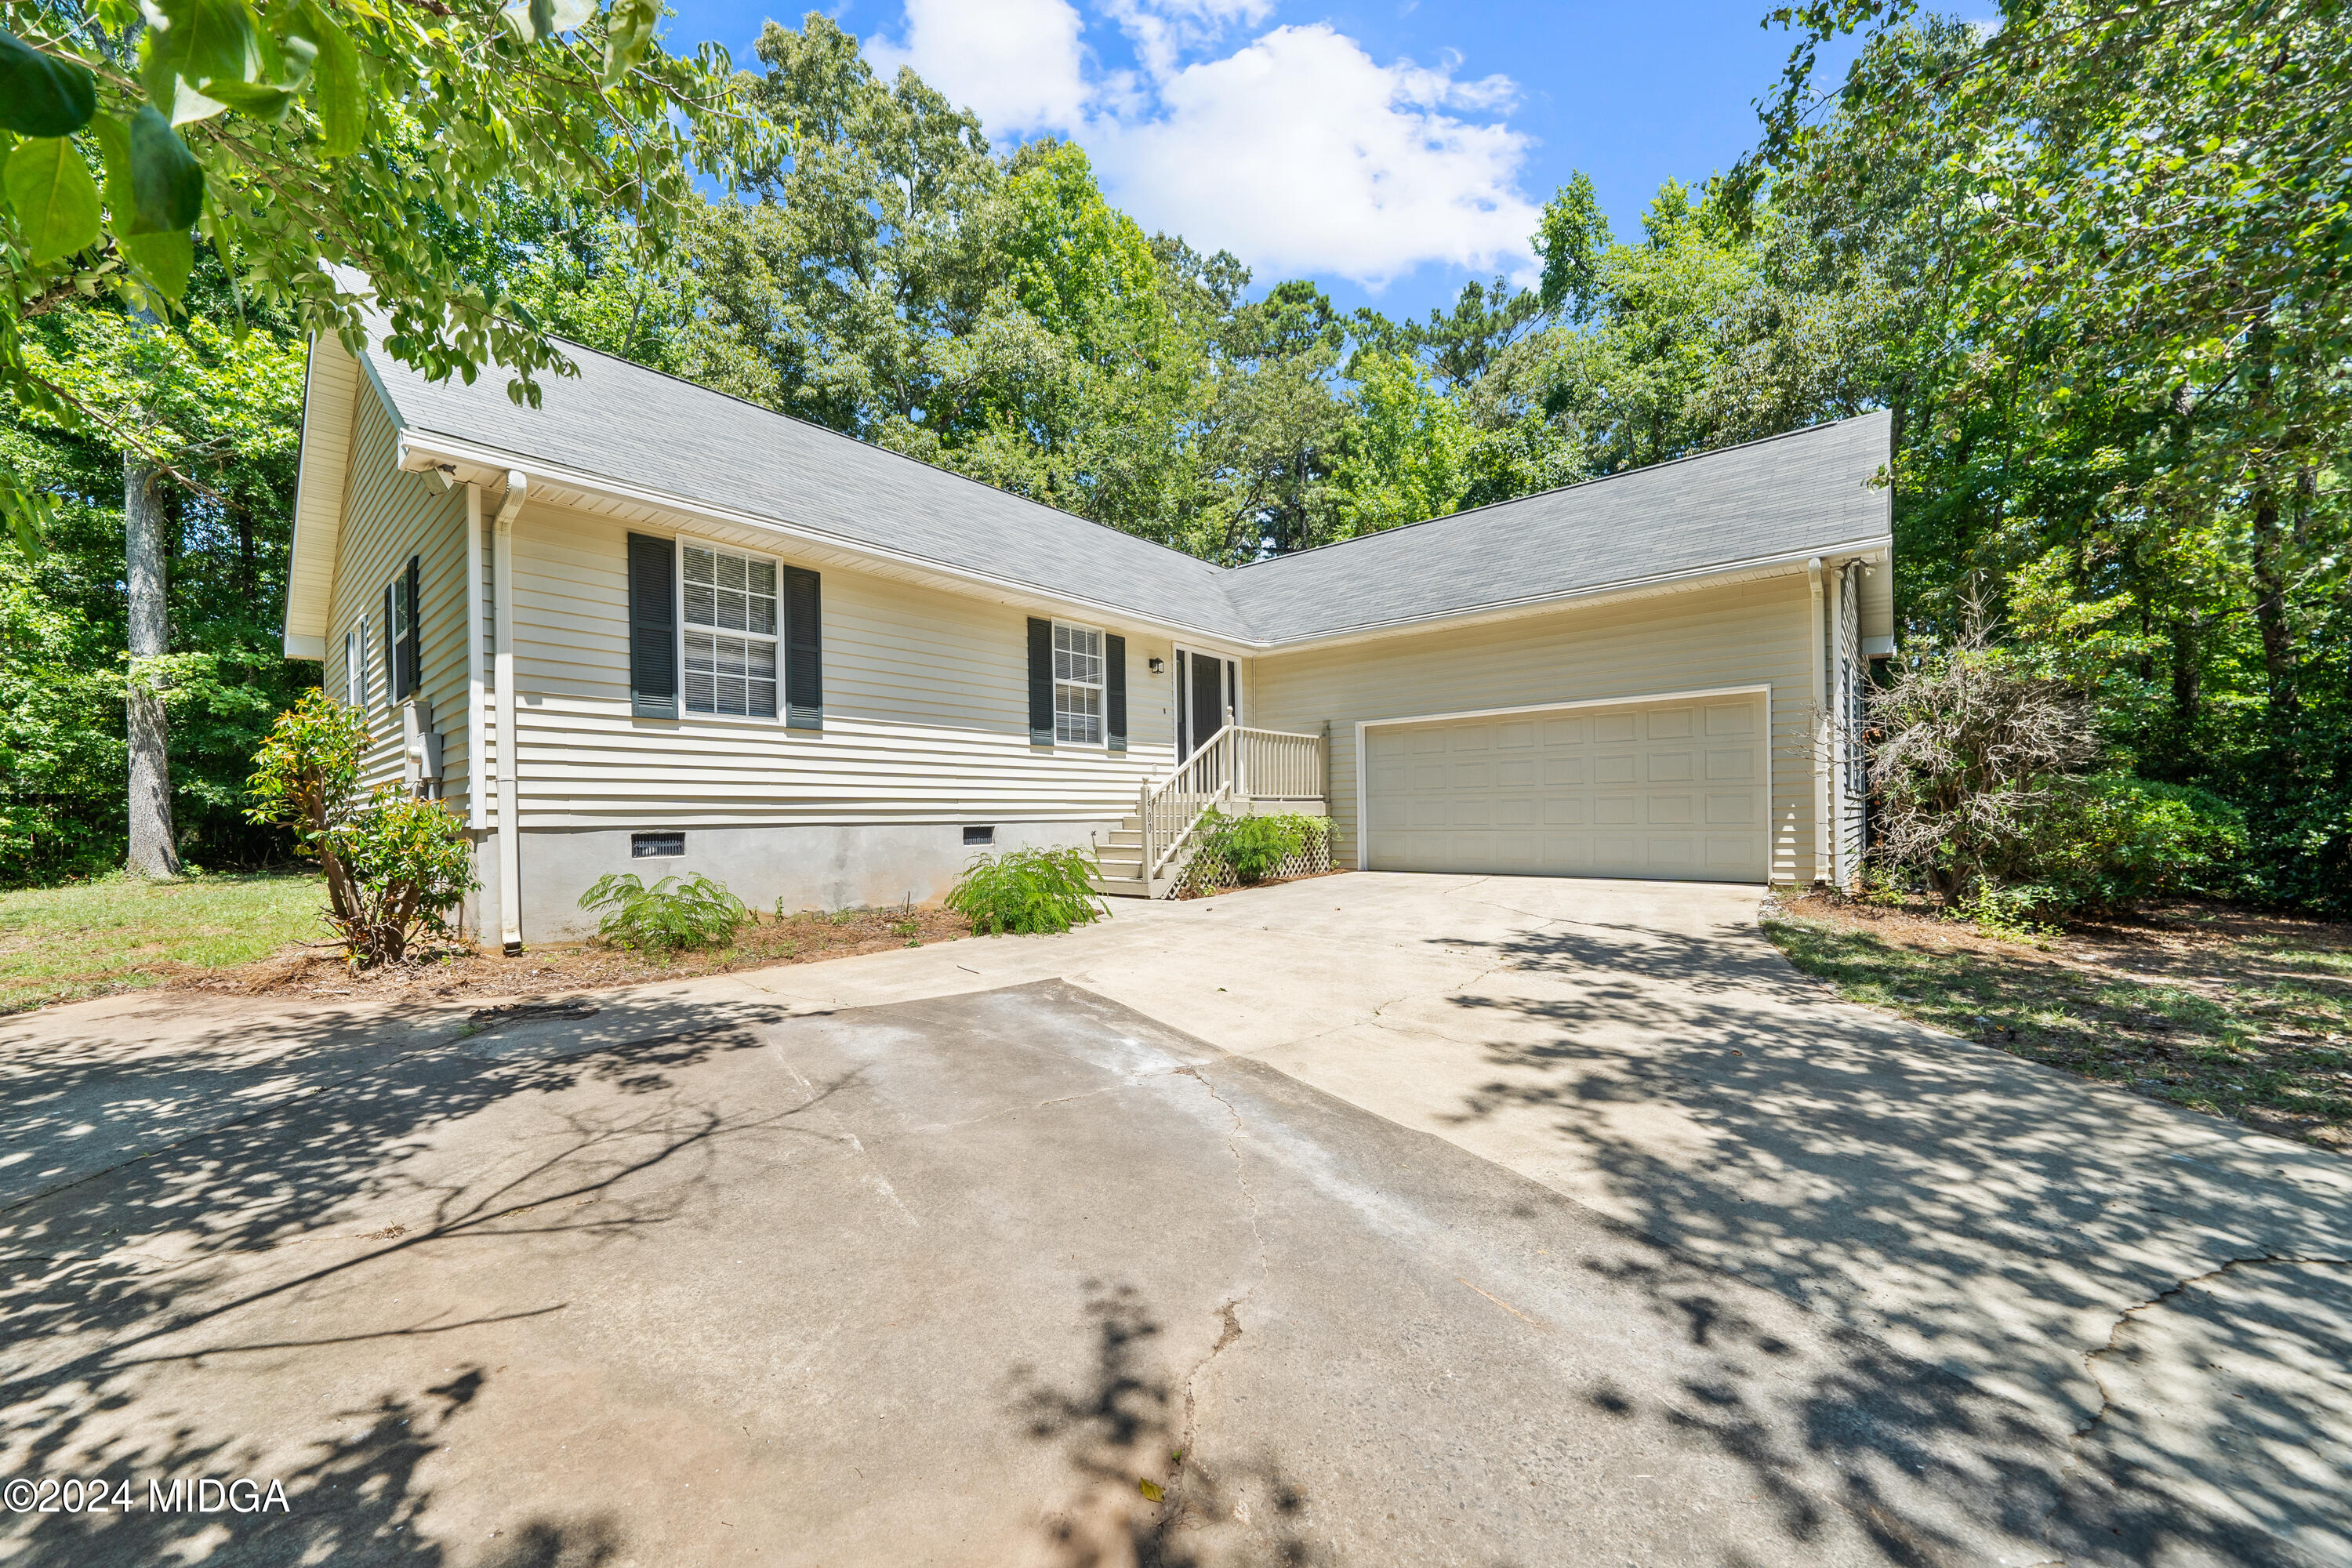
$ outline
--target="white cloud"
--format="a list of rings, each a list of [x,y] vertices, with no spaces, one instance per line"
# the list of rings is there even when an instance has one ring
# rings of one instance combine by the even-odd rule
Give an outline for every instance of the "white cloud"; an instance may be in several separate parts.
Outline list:
[[[1328,24],[1278,26],[1223,58],[1207,58],[1227,28],[1261,24],[1273,0],[1101,0],[1105,13],[1132,40],[1141,73],[1090,71],[1079,15],[1066,0],[908,0],[902,40],[869,40],[867,53],[886,71],[905,61],[953,100],[977,110],[992,136],[1057,131],[1087,147],[1112,198],[1150,227],[1181,234],[1200,249],[1229,248],[1262,274],[1339,276],[1375,289],[1429,262],[1530,274],[1538,208],[1517,185],[1531,139],[1503,123],[1518,90],[1507,76],[1461,79],[1455,57],[1427,68],[1404,59],[1384,66]]]
[[[1272,12],[1273,0],[1104,0],[1104,11],[1129,36],[1145,73],[1157,81],[1173,73],[1181,56],[1216,41],[1234,24],[1255,26]]]
[[[1531,140],[1504,124],[1469,121],[1454,111],[1491,112],[1508,104],[1512,89],[1505,79],[1457,82],[1450,69],[1381,64],[1327,25],[1278,27],[1225,58],[1192,64],[1160,85],[1158,112],[1141,121],[1102,119],[1084,137],[1121,203],[1148,225],[1182,234],[1200,248],[1229,247],[1260,271],[1338,275],[1374,288],[1432,260],[1473,268],[1528,269],[1538,210],[1516,184]]]
[[[1045,130],[1067,130],[1082,122],[1094,93],[1087,83],[1079,36],[1083,20],[1068,0],[908,0],[901,39],[868,38],[864,52],[886,79],[906,64],[952,101],[977,112],[992,136]]]

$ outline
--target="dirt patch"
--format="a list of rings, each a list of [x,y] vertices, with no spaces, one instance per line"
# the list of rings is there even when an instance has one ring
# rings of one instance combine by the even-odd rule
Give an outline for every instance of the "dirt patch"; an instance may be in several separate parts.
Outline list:
[[[2314,1144],[2352,1152],[2352,925],[2189,901],[2113,919],[2078,922],[2028,942],[1990,935],[1922,905],[1887,907],[1814,894],[1775,900],[1765,911],[1763,929],[1801,971],[1830,982],[1845,996],[2046,1064]]]
[[[406,1001],[477,996],[532,996],[805,963],[957,940],[971,934],[966,919],[939,908],[890,908],[825,912],[808,911],[781,920],[762,914],[727,948],[672,953],[641,952],[596,942],[532,944],[520,956],[508,957],[492,950],[453,947],[373,972],[353,972],[332,947],[299,950],[246,965],[170,975],[163,983],[175,988],[284,997]],[[516,1008],[485,1009],[486,1013],[522,1015]]]

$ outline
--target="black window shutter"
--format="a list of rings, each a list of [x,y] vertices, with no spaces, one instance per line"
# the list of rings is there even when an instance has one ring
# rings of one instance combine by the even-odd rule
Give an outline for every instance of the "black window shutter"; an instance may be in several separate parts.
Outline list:
[[[1108,751],[1127,750],[1128,720],[1127,704],[1126,646],[1124,637],[1106,635],[1105,641],[1106,730]]]
[[[1055,742],[1054,670],[1053,628],[1051,621],[1030,616],[1027,622],[1029,693],[1029,716],[1032,744],[1050,746]]]
[[[782,572],[785,598],[785,697],[788,729],[823,730],[822,637],[820,574],[809,570],[785,567]]]
[[[672,539],[629,533],[626,540],[630,635],[630,682],[633,716],[675,719],[679,718],[675,585],[675,542]]]
[[[404,697],[414,694],[421,685],[421,574],[419,557],[412,556],[407,563],[405,580],[407,626],[402,656]]]
[[[387,704],[396,702],[401,695],[398,683],[398,639],[394,635],[395,621],[394,611],[396,593],[394,583],[387,583],[384,589],[383,624],[384,689]]]

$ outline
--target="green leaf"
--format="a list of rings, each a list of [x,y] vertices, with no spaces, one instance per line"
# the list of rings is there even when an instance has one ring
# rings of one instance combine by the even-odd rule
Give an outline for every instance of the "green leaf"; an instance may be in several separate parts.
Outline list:
[[[607,17],[607,45],[602,78],[604,86],[614,86],[645,58],[660,16],[660,0],[613,0]]]
[[[38,563],[47,553],[45,532],[55,521],[54,507],[48,495],[0,485],[0,513],[5,515],[17,549],[28,561]]]
[[[297,92],[290,88],[214,79],[205,84],[205,93],[236,112],[272,123],[282,123],[296,100]]]
[[[1159,1502],[1164,1500],[1164,1490],[1160,1485],[1147,1479],[1139,1479],[1138,1487],[1139,1493],[1146,1499],[1154,1502]]]
[[[362,146],[367,123],[367,108],[357,47],[351,37],[315,5],[305,5],[298,14],[289,36],[306,40],[316,49],[311,76],[312,107],[320,121],[326,155],[332,160],[349,156]]]
[[[264,43],[253,13],[244,0],[143,0],[150,27],[143,44],[146,58],[142,76],[152,100],[168,112],[170,123],[177,125],[205,119],[228,106],[227,100],[211,90],[213,85],[266,84]]]
[[[143,106],[129,125],[129,139],[134,215],[126,232],[135,236],[191,228],[203,209],[204,171],[171,126],[152,106]]]
[[[37,266],[57,261],[95,242],[100,233],[100,207],[98,189],[82,157],[70,141],[59,137],[25,141],[10,154],[5,169],[5,188],[26,237],[30,261]]]
[[[193,267],[193,237],[187,229],[166,232],[117,237],[117,247],[131,259],[152,286],[173,303],[178,303],[184,295]]]
[[[0,29],[0,127],[22,135],[45,138],[64,137],[83,127],[95,111],[95,78],[88,68],[73,61],[57,59],[31,47],[5,29]]]

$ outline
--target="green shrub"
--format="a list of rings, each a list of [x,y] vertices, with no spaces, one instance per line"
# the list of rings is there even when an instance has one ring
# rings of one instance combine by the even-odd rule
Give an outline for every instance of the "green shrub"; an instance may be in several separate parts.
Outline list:
[[[1226,867],[1242,885],[1254,885],[1274,873],[1286,858],[1302,851],[1331,829],[1328,818],[1296,814],[1232,816],[1213,810],[1205,816],[1199,828],[1201,845],[1195,856]]]
[[[1093,890],[1090,880],[1098,871],[1090,854],[1083,849],[1029,849],[974,857],[944,900],[945,907],[968,918],[975,934],[1057,933],[1108,915],[1108,909]]]
[[[583,910],[603,910],[597,935],[614,945],[643,950],[701,949],[727,944],[752,916],[748,908],[721,884],[699,874],[681,884],[676,877],[665,877],[648,888],[635,873],[618,873],[601,878],[578,901]]]
[[[325,917],[341,939],[348,957],[361,965],[401,961],[421,935],[448,933],[447,915],[477,884],[472,870],[472,852],[461,821],[439,802],[417,799],[395,784],[380,785],[362,801],[356,799],[359,767],[372,740],[364,715],[314,690],[280,716],[255,758],[256,771],[248,781],[248,820],[292,828],[298,854],[320,861],[330,899]]]
[[[2121,909],[2145,899],[2188,893],[2221,895],[2235,891],[2247,837],[2242,816],[2228,803],[2205,790],[2110,773],[2069,781],[2056,790],[2032,821],[2003,882],[2012,900],[2029,898],[2038,912],[2048,914]]]

